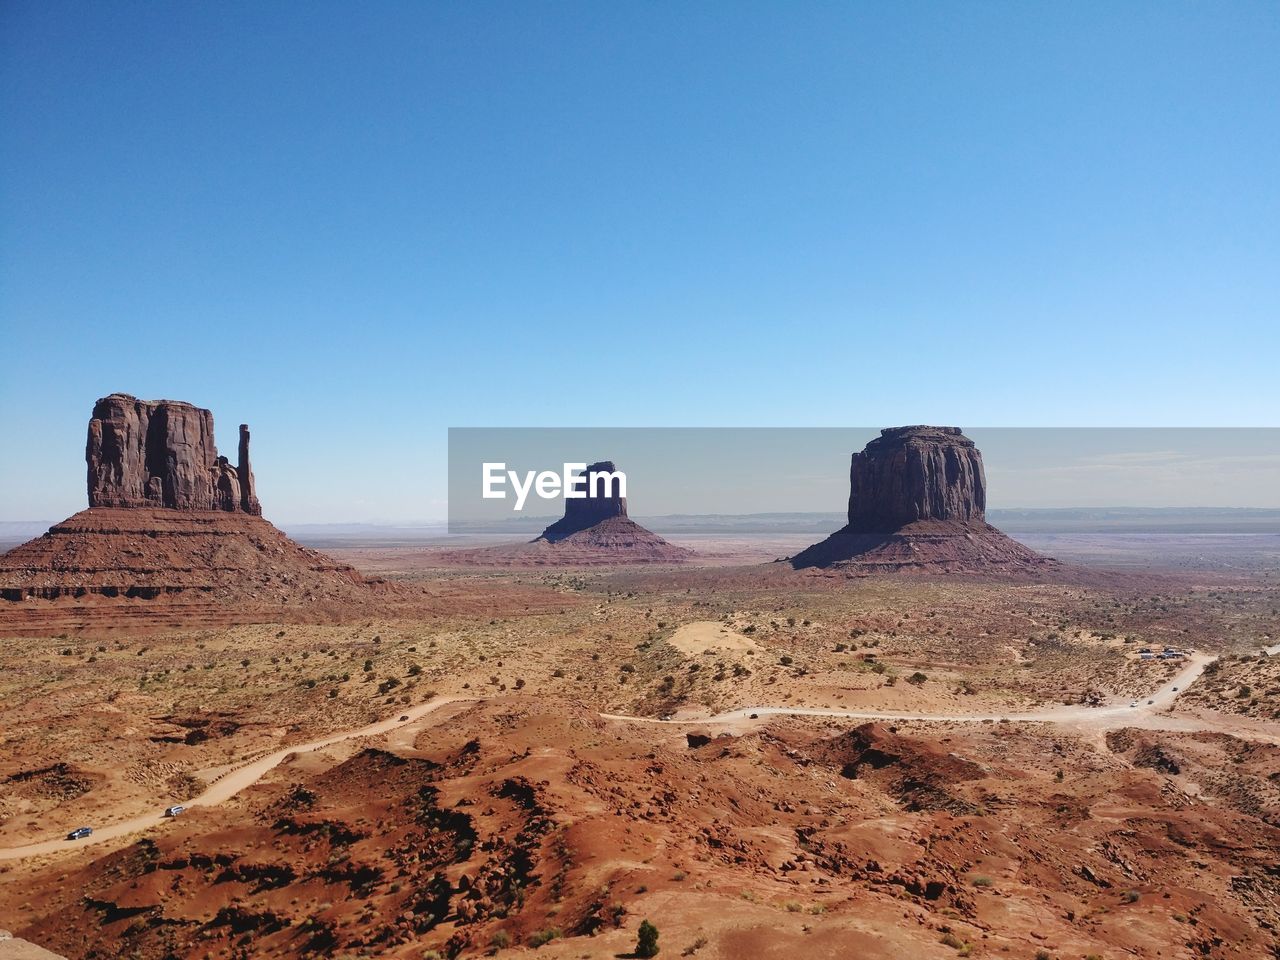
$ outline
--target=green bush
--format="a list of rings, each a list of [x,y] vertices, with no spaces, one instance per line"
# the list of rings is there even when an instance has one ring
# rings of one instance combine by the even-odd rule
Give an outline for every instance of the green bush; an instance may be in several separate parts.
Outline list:
[[[532,935],[527,942],[530,947],[537,948],[561,936],[561,931],[556,928],[548,928]]]
[[[641,922],[639,929],[635,955],[642,958],[651,958],[657,956],[659,949],[658,942],[659,932],[657,927],[646,919]]]

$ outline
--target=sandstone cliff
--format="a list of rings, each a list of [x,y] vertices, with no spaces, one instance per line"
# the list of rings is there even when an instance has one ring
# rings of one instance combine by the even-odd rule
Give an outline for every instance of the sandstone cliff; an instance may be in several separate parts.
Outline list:
[[[910,426],[886,429],[851,458],[848,525],[789,560],[794,568],[836,568],[855,573],[902,572],[1010,572],[1044,567],[1056,564],[1012,539],[985,521],[986,483],[982,457],[975,444],[956,427]]]
[[[164,507],[185,510],[215,510],[261,514],[249,459],[249,433],[247,425],[241,425],[238,464],[233,467],[226,457],[219,456],[214,443],[212,412],[177,400],[143,401],[126,394],[113,394],[96,402],[88,428],[86,451],[89,507],[143,508]]]
[[[54,526],[45,534],[0,556],[0,599],[14,603],[6,609],[7,626],[22,630],[42,623],[73,627],[107,622],[151,626],[198,617],[203,623],[249,622],[290,612],[309,614],[344,605],[385,602],[409,593],[365,578],[348,565],[295,543],[261,516],[250,459],[248,426],[240,426],[237,465],[216,452],[211,411],[178,401],[142,401],[125,394],[113,394],[96,402],[89,424],[86,451],[89,508]]]
[[[603,483],[598,484],[594,490],[588,487],[584,478],[582,489],[588,496],[580,498],[565,498],[565,515],[545,529],[539,538],[554,543],[606,520],[617,517],[627,518],[626,498],[621,495],[618,484],[612,484],[607,490]],[[588,478],[594,473],[613,473],[617,470],[613,461],[600,461],[587,466],[583,477]]]
[[[849,528],[865,532],[888,532],[918,520],[977,521],[985,520],[986,488],[982,458],[974,443],[955,427],[909,426],[882,430],[880,437],[868,443],[863,451],[853,454],[850,473],[851,489],[848,511]]]
[[[627,517],[627,501],[616,486],[606,492],[602,485],[594,491],[584,486],[587,496],[582,498],[565,498],[565,516],[547,527],[539,537],[530,542],[442,552],[436,558],[445,565],[487,566],[603,566],[623,564],[678,563],[694,557],[693,551],[673,544]],[[584,473],[612,473],[617,469],[611,460],[589,464]]]

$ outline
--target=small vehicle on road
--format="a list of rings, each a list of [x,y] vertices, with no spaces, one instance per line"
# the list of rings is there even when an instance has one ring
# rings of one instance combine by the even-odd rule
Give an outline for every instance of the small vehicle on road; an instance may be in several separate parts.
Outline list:
[[[1154,704],[1154,700],[1148,700],[1147,703],[1148,705],[1152,705]]]
[[[1129,708],[1136,708],[1139,706],[1139,702],[1136,700],[1130,702],[1129,706],[1131,707]]]
[[[87,826],[83,826],[72,831],[67,835],[67,840],[72,841],[82,839],[91,835],[93,832],[92,828]]]
[[[184,812],[185,807],[181,805],[174,805],[166,808],[163,815],[169,818],[177,817]]]
[[[404,722],[410,720],[409,716],[407,714],[399,716],[399,720],[400,722]]]

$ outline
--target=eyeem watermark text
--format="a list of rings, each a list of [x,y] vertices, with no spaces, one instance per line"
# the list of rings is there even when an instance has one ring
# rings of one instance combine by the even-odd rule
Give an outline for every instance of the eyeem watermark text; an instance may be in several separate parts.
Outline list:
[[[531,491],[543,499],[570,499],[626,497],[626,477],[624,471],[592,471],[586,474],[587,463],[564,463],[562,474],[551,471],[526,471],[523,476],[514,470],[508,470],[505,462],[483,462],[482,467],[482,496],[486,499],[506,499],[508,482],[515,495],[514,511],[522,510]]]

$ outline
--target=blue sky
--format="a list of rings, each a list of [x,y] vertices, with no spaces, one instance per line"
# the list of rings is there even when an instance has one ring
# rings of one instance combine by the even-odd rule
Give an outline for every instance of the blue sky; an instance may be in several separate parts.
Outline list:
[[[0,8],[0,410],[7,435],[0,458],[0,519],[58,518],[83,507],[83,433],[93,399],[117,390],[212,407],[225,450],[241,420],[253,424],[257,472],[267,515],[285,522],[443,517],[447,427],[488,425],[1194,425],[1276,426],[1280,421],[1280,7],[1273,3],[155,3],[6,2]]]

